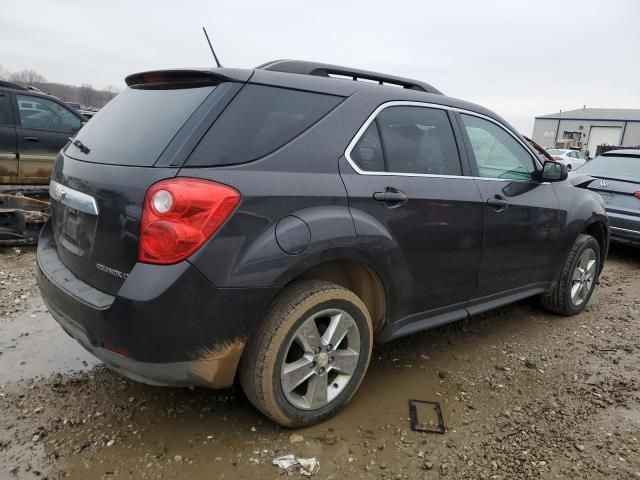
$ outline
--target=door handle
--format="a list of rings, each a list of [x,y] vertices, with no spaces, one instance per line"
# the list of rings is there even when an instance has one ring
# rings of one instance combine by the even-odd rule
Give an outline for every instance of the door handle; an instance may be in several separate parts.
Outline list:
[[[491,198],[487,200],[487,204],[492,207],[497,211],[501,211],[507,208],[509,204],[507,200],[506,200],[502,197],[498,195],[497,195],[493,198]]]
[[[391,187],[387,187],[384,192],[375,192],[373,195],[374,200],[382,202],[391,207],[399,206],[403,204],[408,200],[408,196],[403,192]]]
[[[27,136],[25,136],[24,139],[25,141],[32,142],[39,142],[39,137]]]

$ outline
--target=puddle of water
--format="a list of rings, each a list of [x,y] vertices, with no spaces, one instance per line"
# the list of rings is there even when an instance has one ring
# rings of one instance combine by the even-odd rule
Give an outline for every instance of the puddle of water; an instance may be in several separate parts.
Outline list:
[[[0,322],[0,384],[29,379],[41,376],[48,376],[58,373],[64,373],[91,369],[100,362],[83,349],[75,340],[68,336],[47,311],[42,301],[38,300],[24,313],[12,319]]]
[[[81,454],[66,458],[64,464],[69,479],[100,478],[109,471],[118,476],[151,464],[150,472],[162,471],[168,478],[178,477],[194,479],[227,478],[239,479],[274,478],[280,473],[270,462],[274,457],[291,453],[301,457],[317,457],[321,463],[321,478],[340,478],[341,470],[352,456],[361,461],[368,448],[381,448],[376,460],[390,465],[397,461],[397,450],[394,445],[399,439],[398,429],[404,430],[410,442],[440,442],[445,437],[435,434],[412,433],[409,426],[409,398],[440,401],[447,429],[459,427],[466,407],[455,399],[454,388],[442,383],[436,374],[427,372],[420,361],[409,367],[396,368],[386,359],[376,358],[357,394],[343,411],[320,425],[294,431],[304,436],[304,443],[290,444],[288,439],[292,431],[277,426],[262,416],[245,399],[219,403],[213,399],[215,393],[204,390],[191,391],[140,386],[147,410],[135,414],[134,426],[120,430],[124,437],[111,447],[96,445]],[[167,416],[167,408],[174,407],[177,414]],[[174,460],[175,454],[183,458],[178,464]],[[145,430],[132,434],[142,424]],[[209,411],[203,413],[202,405]]]

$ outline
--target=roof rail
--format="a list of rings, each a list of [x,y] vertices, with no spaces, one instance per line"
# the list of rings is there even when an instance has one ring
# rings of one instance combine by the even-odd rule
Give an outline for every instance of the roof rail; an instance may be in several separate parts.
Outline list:
[[[258,69],[290,73],[355,80],[362,80],[376,82],[382,85],[398,86],[403,88],[421,91],[437,94],[443,94],[438,89],[424,82],[416,80],[375,72],[321,63],[295,60],[275,60],[256,67]]]
[[[12,82],[0,80],[0,87],[11,88],[11,89],[22,90],[27,90],[29,89],[23,86]]]

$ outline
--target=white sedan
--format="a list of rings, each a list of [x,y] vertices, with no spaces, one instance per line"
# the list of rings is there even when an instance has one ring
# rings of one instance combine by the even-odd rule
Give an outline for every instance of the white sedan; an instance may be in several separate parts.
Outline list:
[[[548,149],[547,152],[553,157],[555,161],[567,165],[568,170],[572,170],[577,168],[581,166],[586,163],[587,159],[580,151],[567,149]]]

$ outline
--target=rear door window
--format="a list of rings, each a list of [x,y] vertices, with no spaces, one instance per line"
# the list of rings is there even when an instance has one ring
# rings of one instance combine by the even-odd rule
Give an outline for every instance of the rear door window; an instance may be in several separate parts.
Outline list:
[[[371,124],[350,153],[350,158],[364,171],[386,171],[392,173],[405,173],[461,176],[461,166],[454,134],[446,111],[432,108],[409,106],[386,107]]]
[[[217,87],[213,85],[199,88],[165,88],[161,89],[127,88],[105,105],[95,117],[82,128],[77,137],[89,153],[84,153],[72,143],[67,147],[66,154],[74,158],[97,163],[132,166],[152,166],[179,130],[198,107]]]
[[[187,166],[209,166],[238,164],[248,162],[265,156],[286,144],[316,123],[342,101],[342,97],[259,85],[247,85],[229,105],[209,130],[187,162]]]

